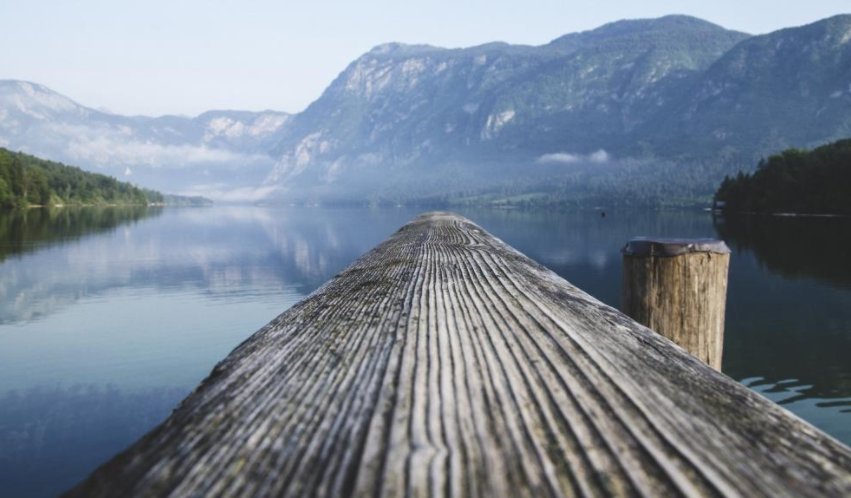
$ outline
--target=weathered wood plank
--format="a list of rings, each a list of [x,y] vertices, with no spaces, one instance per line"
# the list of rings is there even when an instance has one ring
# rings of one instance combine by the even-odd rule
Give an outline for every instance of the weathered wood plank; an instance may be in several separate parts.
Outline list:
[[[851,450],[772,403],[717,372],[668,341],[593,298],[459,216],[433,212],[416,219],[306,299],[274,320],[233,351],[163,424],[93,474],[66,496],[656,496],[851,496]]]

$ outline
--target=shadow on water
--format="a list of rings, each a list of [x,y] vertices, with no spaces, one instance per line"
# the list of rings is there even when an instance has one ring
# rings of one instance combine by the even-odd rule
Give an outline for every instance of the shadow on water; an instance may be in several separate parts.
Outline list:
[[[39,387],[20,392],[12,390],[0,399],[0,480],[3,484],[0,493],[1,497],[40,496],[54,496],[72,486],[89,471],[112,456],[119,449],[129,444],[165,418],[177,403],[189,392],[189,388],[157,388],[134,392],[124,392],[113,386],[76,385],[68,388],[56,387]]]
[[[121,225],[161,214],[163,208],[140,206],[128,206],[124,207],[78,207],[56,208],[39,208],[0,212],[0,262],[11,256],[36,250],[54,244],[63,243],[89,235],[112,230]]]

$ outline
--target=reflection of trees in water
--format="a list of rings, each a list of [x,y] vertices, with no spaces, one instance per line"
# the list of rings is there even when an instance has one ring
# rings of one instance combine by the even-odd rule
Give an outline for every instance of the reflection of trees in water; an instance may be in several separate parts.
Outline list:
[[[734,251],[730,272],[723,372],[737,379],[749,379],[745,384],[760,391],[776,394],[784,405],[811,398],[828,399],[818,405],[843,413],[851,404],[851,364],[848,360],[851,343],[851,273],[849,245],[851,241],[851,220],[844,218],[784,217],[745,215],[716,220],[715,226],[719,234]]]
[[[716,221],[716,228],[720,236],[738,251],[746,250],[754,253],[760,263],[771,271],[788,278],[812,277],[841,287],[851,287],[851,218],[803,217],[785,217],[754,215],[744,215],[732,217],[720,218]]]
[[[0,324],[29,320],[54,313],[83,298],[125,288],[151,288],[165,292],[199,292],[212,299],[255,299],[261,296],[280,296],[294,292],[307,295],[359,256],[384,239],[416,214],[405,210],[386,210],[298,208],[215,207],[203,208],[169,209],[150,223],[138,223],[133,228],[111,236],[89,237],[79,243],[63,245],[71,235],[59,235],[87,231],[69,226],[78,221],[91,228],[115,226],[109,218],[69,218],[55,222],[57,235],[50,242],[54,250],[28,253],[26,257],[10,259],[0,264]],[[45,243],[18,230],[8,236],[15,246],[27,249]],[[37,229],[34,219],[26,220],[30,232]],[[136,220],[149,215],[137,212],[127,220]],[[52,229],[43,227],[39,232],[47,236]],[[52,223],[42,220],[45,227]]]
[[[51,387],[34,388],[23,392],[11,391],[0,398],[0,482],[4,482],[2,492],[12,496],[54,496],[80,480],[92,469],[140,437],[167,416],[178,402],[189,392],[189,388],[165,388],[149,389],[137,392],[123,392],[114,387],[82,386],[78,385],[69,388]]]
[[[113,229],[122,224],[135,222],[144,218],[161,214],[162,208],[139,206],[127,206],[125,207],[74,207],[49,209],[45,208],[26,209],[0,213],[0,257],[0,263],[11,255],[27,252],[55,243],[62,242]]]

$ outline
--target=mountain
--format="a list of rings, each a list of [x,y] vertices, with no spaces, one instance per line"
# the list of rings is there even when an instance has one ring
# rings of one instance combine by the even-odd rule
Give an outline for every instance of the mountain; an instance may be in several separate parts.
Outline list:
[[[408,196],[454,187],[471,188],[525,173],[503,165],[515,162],[531,163],[542,156],[567,160],[602,149],[621,150],[629,134],[643,125],[730,48],[748,36],[700,20],[679,15],[653,20],[621,21],[591,31],[564,36],[544,46],[532,47],[494,43],[466,49],[444,49],[428,46],[382,45],[363,55],[342,72],[317,101],[293,119],[275,150],[281,159],[270,180],[286,186],[290,195],[334,195],[334,183],[345,184],[347,192],[375,194],[378,179],[384,186],[379,195],[402,191]]]
[[[166,191],[211,195],[215,197],[244,195],[251,197],[267,175],[274,162],[267,152],[277,140],[277,136],[288,123],[290,115],[279,112],[210,111],[193,118],[178,116],[148,117],[115,115],[86,107],[41,85],[22,81],[0,80],[0,145],[51,159],[84,166],[90,170],[130,180],[135,183]]]
[[[381,202],[510,200],[514,202],[587,202],[678,203],[710,198],[715,186],[727,174],[753,169],[760,158],[790,147],[813,147],[851,134],[851,15],[841,15],[803,26],[752,37],[688,16],[618,21],[593,30],[565,35],[539,47],[494,43],[458,49],[391,43],[373,48],[346,67],[317,100],[301,113],[214,111],[195,117],[124,117],[88,109],[37,84],[0,81],[0,144],[120,176],[126,173],[134,182],[164,190],[201,194],[218,199],[265,199],[289,202],[370,201]]]
[[[753,37],[686,16],[615,22],[590,31],[566,35],[542,46],[532,47],[496,43],[464,49],[443,49],[429,46],[381,45],[354,61],[307,110],[293,118],[273,151],[280,159],[268,181],[282,186],[286,198],[309,200],[359,198],[402,200],[409,198],[471,198],[484,191],[527,199],[530,193],[551,199],[589,197],[658,201],[709,196],[724,174],[754,167],[759,158],[791,146],[813,146],[851,134],[851,17],[844,14],[809,25]]]
[[[742,155],[744,161],[753,164],[767,154],[777,152],[789,147],[809,147],[851,136],[851,15],[840,15],[804,27],[786,29],[748,39],[738,44],[706,70],[698,82],[688,89],[687,96],[666,112],[664,124],[660,126],[654,138],[655,142],[679,153],[710,155],[720,152]]]

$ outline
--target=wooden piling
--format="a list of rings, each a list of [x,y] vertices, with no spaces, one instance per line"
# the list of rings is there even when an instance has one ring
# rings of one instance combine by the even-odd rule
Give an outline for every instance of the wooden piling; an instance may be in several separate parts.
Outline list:
[[[728,268],[730,251],[723,241],[708,239],[642,239],[630,240],[622,250],[623,262],[622,310],[630,317],[670,339],[720,372],[722,362]]]
[[[717,372],[657,334],[598,301],[459,216],[435,212],[418,217],[299,304],[284,313],[236,348],[164,423],[95,472],[65,496],[74,497],[154,496],[257,497],[392,497],[749,496],[851,496],[851,450],[775,404]]]

